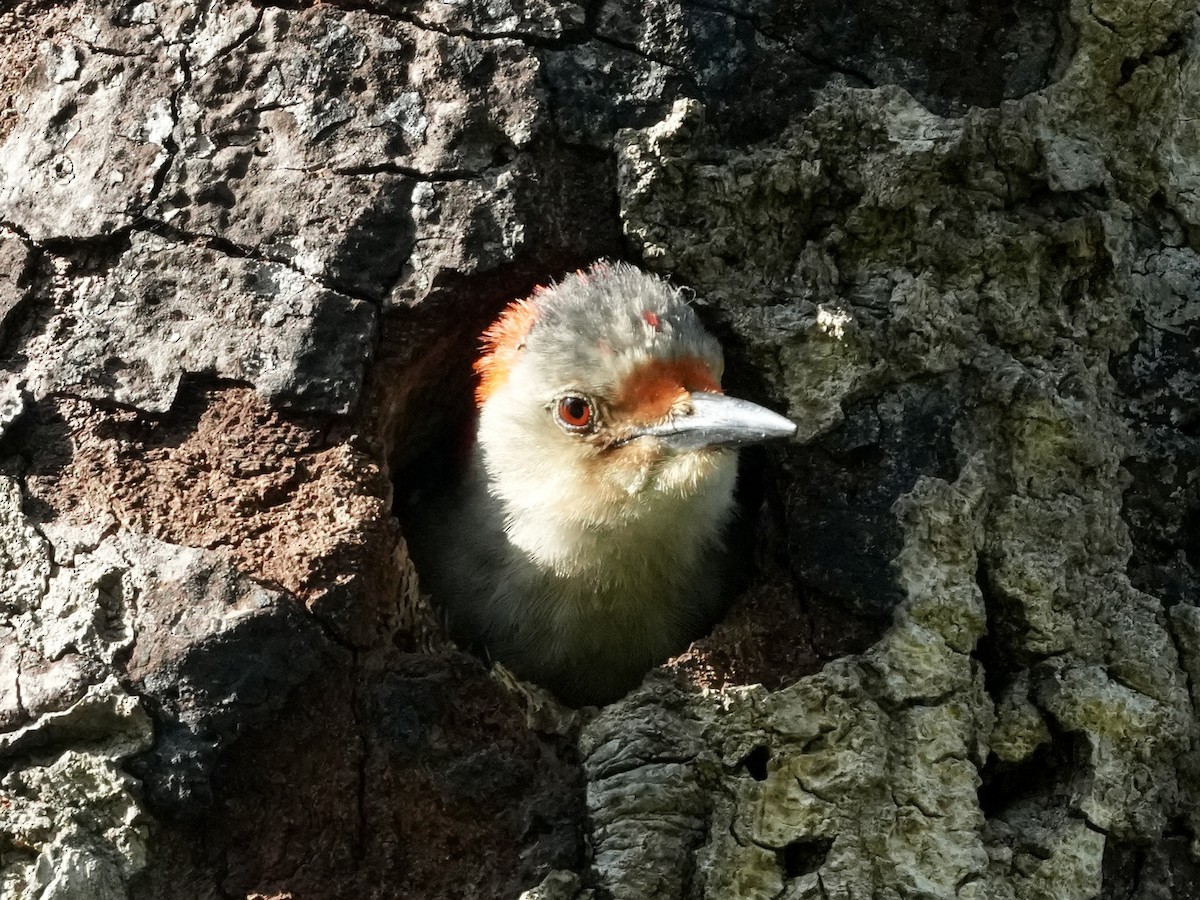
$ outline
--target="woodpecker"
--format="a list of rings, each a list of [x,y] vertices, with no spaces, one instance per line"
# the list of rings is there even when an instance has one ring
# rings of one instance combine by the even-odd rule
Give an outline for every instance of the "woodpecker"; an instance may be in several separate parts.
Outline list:
[[[723,353],[677,288],[626,263],[599,263],[509,305],[482,336],[482,353],[476,362],[478,419],[470,462],[458,490],[428,514],[421,573],[426,587],[445,611],[451,634],[575,706],[612,701],[636,685],[648,669],[686,648],[719,614],[725,532],[733,513],[737,447],[795,434],[796,425],[774,411],[722,394]]]

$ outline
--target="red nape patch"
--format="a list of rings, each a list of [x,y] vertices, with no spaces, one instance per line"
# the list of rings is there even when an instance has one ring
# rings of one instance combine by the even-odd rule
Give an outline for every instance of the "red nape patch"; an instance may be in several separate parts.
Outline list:
[[[537,318],[539,310],[533,298],[517,300],[510,304],[496,321],[487,328],[481,337],[482,356],[473,365],[480,379],[475,394],[477,406],[481,406],[505,383],[523,348],[524,341]],[[544,290],[539,288],[534,297]]]
[[[642,317],[646,324],[652,328],[657,332],[661,331],[661,324],[659,316],[651,310],[643,310]]]
[[[648,422],[663,418],[682,397],[692,392],[722,393],[721,387],[714,377],[709,365],[698,357],[683,357],[671,359],[653,359],[633,370],[620,386],[618,394],[614,400],[614,407],[622,417],[641,422]]]

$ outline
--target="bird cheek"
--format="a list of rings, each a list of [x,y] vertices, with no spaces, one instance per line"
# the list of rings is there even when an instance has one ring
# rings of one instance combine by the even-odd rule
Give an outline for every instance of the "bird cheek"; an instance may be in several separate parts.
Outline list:
[[[659,488],[665,493],[687,497],[731,480],[736,472],[736,452],[717,448],[703,448],[672,455],[663,466],[658,479]]]
[[[641,439],[624,445],[611,453],[609,470],[615,483],[619,484],[627,496],[635,496],[648,488],[654,480],[662,460],[662,449],[658,441],[651,439]]]

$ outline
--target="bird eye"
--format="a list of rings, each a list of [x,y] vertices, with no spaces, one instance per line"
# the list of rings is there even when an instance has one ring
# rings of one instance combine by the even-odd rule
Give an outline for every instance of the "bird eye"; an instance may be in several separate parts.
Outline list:
[[[590,429],[593,417],[593,412],[591,404],[586,398],[569,394],[558,401],[556,409],[556,416],[560,424],[572,431],[584,431]]]

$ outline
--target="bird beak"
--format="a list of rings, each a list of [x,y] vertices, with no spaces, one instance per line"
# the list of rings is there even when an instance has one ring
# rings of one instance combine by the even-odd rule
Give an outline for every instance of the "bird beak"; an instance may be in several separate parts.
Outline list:
[[[788,419],[761,406],[721,394],[694,391],[690,396],[692,411],[639,431],[637,436],[655,436],[673,449],[685,451],[711,447],[735,447],[758,443],[777,438],[790,437],[796,433],[798,427]]]

